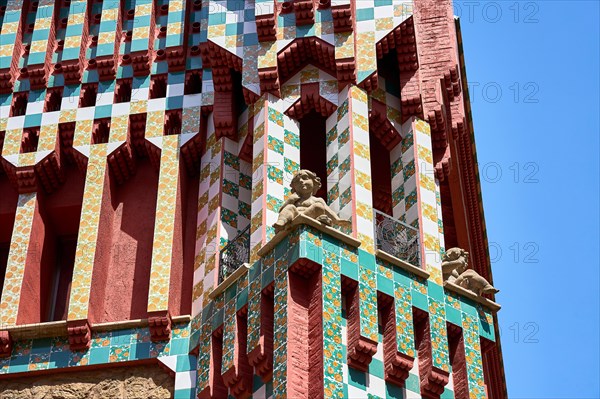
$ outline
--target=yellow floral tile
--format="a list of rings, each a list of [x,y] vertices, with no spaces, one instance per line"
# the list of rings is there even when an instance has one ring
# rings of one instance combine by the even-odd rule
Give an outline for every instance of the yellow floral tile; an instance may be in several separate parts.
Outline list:
[[[14,48],[14,45],[12,44],[6,44],[8,45],[4,45],[0,46],[0,57],[12,57]]]
[[[49,29],[50,29],[52,23],[52,19],[53,18],[50,17],[46,18],[41,18],[37,19],[34,26],[34,30]]]
[[[73,13],[69,15],[68,20],[68,25],[70,25],[83,24],[85,20],[85,13]]]
[[[11,240],[5,275],[4,285],[0,302],[0,325],[7,327],[15,325],[16,321],[20,298],[21,289],[25,266],[25,261],[27,254],[37,198],[35,193],[19,194],[14,225]]]
[[[177,35],[182,33],[182,23],[180,22],[170,22],[167,26],[167,35]],[[172,1],[170,4],[173,5]]]
[[[81,36],[70,36],[65,38],[64,43],[64,48],[79,48],[81,44]]]

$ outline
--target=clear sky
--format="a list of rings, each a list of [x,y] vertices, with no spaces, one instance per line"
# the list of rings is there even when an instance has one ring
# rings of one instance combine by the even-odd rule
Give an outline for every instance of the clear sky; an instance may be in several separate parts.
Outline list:
[[[501,289],[496,300],[503,306],[499,316],[509,398],[600,398],[599,341],[599,93],[599,1],[455,1],[455,14],[461,17],[465,57],[470,89],[488,235],[491,247],[495,286]]]

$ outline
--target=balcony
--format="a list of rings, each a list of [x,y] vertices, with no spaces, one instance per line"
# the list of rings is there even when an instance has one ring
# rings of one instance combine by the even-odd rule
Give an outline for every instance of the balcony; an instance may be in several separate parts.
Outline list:
[[[239,233],[236,237],[229,241],[225,247],[220,251],[219,285],[229,276],[244,264],[249,262],[250,254],[250,226]]]
[[[419,268],[421,267],[420,247],[419,238],[419,230],[413,227],[380,211],[374,210],[374,223],[376,239],[376,249],[384,252],[410,264]]]

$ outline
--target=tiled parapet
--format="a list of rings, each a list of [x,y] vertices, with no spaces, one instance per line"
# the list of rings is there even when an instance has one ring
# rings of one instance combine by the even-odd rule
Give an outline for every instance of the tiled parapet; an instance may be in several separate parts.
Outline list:
[[[257,347],[268,339],[264,324],[268,323],[273,329],[273,346],[263,345],[270,353],[273,369],[273,374],[259,374],[258,362],[253,364],[255,377],[253,392],[266,381],[272,382],[273,396],[277,397],[294,392],[297,397],[313,397],[324,394],[328,397],[366,397],[370,394],[380,397],[399,395],[406,397],[432,396],[450,397],[455,386],[468,386],[467,395],[479,395],[484,389],[481,345],[494,340],[493,312],[498,309],[493,305],[483,305],[377,257],[373,269],[378,301],[376,305],[381,317],[376,323],[375,352],[367,367],[359,371],[348,357],[351,342],[358,333],[350,328],[351,309],[345,285],[358,284],[361,247],[358,241],[309,226],[300,224],[287,235],[279,235],[260,252],[260,258],[238,277],[215,290],[214,300],[204,309],[199,340],[199,393],[221,392],[225,389],[240,386],[231,383],[230,375],[239,375],[238,368],[248,360],[239,354],[246,343],[246,352],[251,360]],[[450,364],[451,349],[438,338],[436,323],[448,324],[463,337],[464,345],[461,350],[465,360],[461,366],[454,344],[451,362],[454,368],[443,369],[444,358]],[[272,286],[273,291],[272,319],[268,317],[269,308],[263,301]],[[444,307],[444,316],[440,317],[439,309],[430,305],[434,301]],[[241,336],[245,329],[247,337]]]

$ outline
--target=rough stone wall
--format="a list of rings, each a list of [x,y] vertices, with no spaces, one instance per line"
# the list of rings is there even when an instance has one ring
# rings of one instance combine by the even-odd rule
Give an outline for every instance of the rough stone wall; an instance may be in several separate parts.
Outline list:
[[[135,367],[123,367],[65,374],[44,375],[35,377],[23,377],[0,381],[0,399],[106,399],[110,398],[119,399],[165,399],[173,397],[174,387],[174,379],[162,370],[156,366],[137,366]]]

